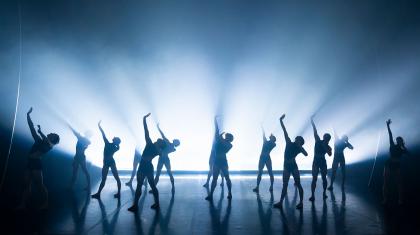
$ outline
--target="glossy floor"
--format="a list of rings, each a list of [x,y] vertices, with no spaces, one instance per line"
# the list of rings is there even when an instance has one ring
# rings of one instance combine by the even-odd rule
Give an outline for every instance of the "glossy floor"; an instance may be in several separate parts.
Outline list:
[[[208,192],[202,186],[205,176],[191,175],[176,176],[176,192],[172,195],[169,179],[163,176],[158,186],[160,193],[161,209],[157,213],[149,207],[153,204],[153,196],[144,192],[139,203],[140,211],[136,214],[128,212],[127,208],[131,205],[134,190],[124,185],[120,202],[112,197],[116,190],[116,182],[112,177],[108,178],[101,200],[91,199],[88,194],[81,191],[62,193],[59,201],[57,196],[51,196],[50,208],[45,212],[34,210],[16,213],[10,219],[6,233],[31,233],[36,231],[43,234],[242,234],[383,234],[383,216],[376,206],[371,204],[368,199],[369,195],[361,195],[347,188],[346,194],[342,194],[340,187],[336,186],[334,193],[328,192],[328,198],[324,202],[321,197],[321,182],[318,180],[317,197],[313,204],[308,201],[311,177],[303,177],[302,182],[305,192],[304,207],[302,211],[294,209],[298,199],[298,194],[292,179],[288,188],[289,192],[283,210],[276,209],[271,206],[279,199],[281,187],[281,177],[276,177],[275,189],[272,195],[268,190],[269,182],[268,178],[263,178],[259,195],[251,191],[256,182],[255,176],[233,176],[233,199],[230,201],[226,199],[228,189],[218,186],[214,196],[214,202],[210,203],[204,199]],[[96,184],[91,191],[98,189]]]

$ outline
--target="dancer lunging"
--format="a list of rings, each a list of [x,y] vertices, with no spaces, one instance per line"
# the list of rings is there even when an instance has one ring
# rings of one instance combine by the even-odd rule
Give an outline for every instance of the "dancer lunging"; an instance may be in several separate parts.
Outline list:
[[[287,194],[288,183],[291,175],[293,176],[295,183],[299,193],[300,201],[296,208],[299,209],[303,208],[303,189],[301,185],[300,179],[300,175],[298,167],[295,159],[297,155],[301,153],[305,156],[309,155],[303,147],[305,142],[303,137],[299,136],[295,137],[295,141],[293,143],[288,135],[287,131],[283,122],[284,118],[285,118],[285,114],[283,114],[280,119],[280,123],[284,134],[286,145],[284,155],[283,183],[282,191],[280,201],[273,206],[280,209]]]
[[[342,184],[341,186],[343,190],[346,177],[345,160],[344,154],[344,150],[347,148],[353,150],[353,146],[349,143],[348,136],[344,135],[340,138],[334,129],[334,157],[332,167],[332,172],[330,185],[327,190],[333,190],[333,185],[336,175],[337,170],[339,166],[341,167],[342,177]]]
[[[46,136],[44,134],[41,130],[41,128],[38,124],[38,131],[36,131],[30,115],[34,109],[30,108],[30,109],[27,113],[27,120],[30,131],[32,136],[35,141],[29,153],[28,162],[25,171],[24,184],[25,186],[21,202],[18,208],[23,210],[26,206],[27,201],[31,193],[32,183],[35,183],[40,189],[44,197],[44,201],[41,206],[41,209],[46,209],[48,206],[48,192],[46,187],[43,182],[42,162],[41,160],[42,156],[51,150],[55,145],[59,143],[60,139],[59,134],[51,133]]]
[[[227,160],[226,155],[232,147],[233,135],[229,133],[220,133],[217,121],[217,117],[214,118],[215,128],[215,136],[217,136],[215,143],[215,156],[214,163],[212,171],[213,172],[213,176],[210,193],[205,199],[212,201],[213,195],[217,182],[218,177],[220,172],[223,172],[223,174],[226,179],[227,186],[228,190],[228,194],[227,198],[230,199],[232,198],[231,187],[231,181],[229,175],[228,164]]]
[[[261,177],[263,172],[264,167],[266,167],[269,175],[270,177],[270,186],[269,191],[272,192],[273,188],[274,178],[272,170],[272,163],[270,155],[270,152],[275,148],[276,144],[276,137],[272,134],[270,135],[269,140],[266,137],[264,129],[262,127],[263,137],[263,144],[262,149],[259,160],[258,169],[257,184],[256,188],[253,189],[253,191],[258,193],[259,191],[259,186],[261,181]]]
[[[120,149],[120,145],[121,141],[119,137],[115,137],[113,138],[113,142],[109,142],[101,126],[101,120],[98,124],[99,129],[101,133],[105,144],[104,149],[103,158],[102,177],[100,185],[98,190],[96,194],[92,195],[93,198],[99,199],[100,197],[101,192],[105,184],[107,177],[109,169],[110,168],[113,175],[117,182],[118,191],[117,192],[114,196],[116,198],[120,198],[121,184],[121,183],[115,161],[113,157],[115,153],[116,152]]]
[[[88,147],[91,143],[90,139],[91,135],[91,132],[86,132],[84,136],[83,136],[73,128],[69,125],[69,127],[77,139],[76,148],[76,152],[74,157],[72,166],[73,168],[72,176],[70,186],[71,189],[73,187],[77,178],[78,171],[79,167],[80,167],[86,178],[87,184],[85,190],[90,191],[90,178],[89,173],[87,169],[86,162],[86,157],[85,152]]]
[[[149,136],[149,132],[147,124],[147,119],[151,114],[149,113],[143,117],[143,124],[145,135],[146,145],[143,151],[139,167],[137,173],[137,183],[133,205],[127,210],[134,212],[138,211],[138,203],[141,196],[142,187],[143,183],[146,178],[152,190],[154,198],[155,203],[150,207],[153,209],[159,209],[159,196],[158,191],[154,182],[153,174],[154,172],[154,168],[152,163],[152,159],[160,154],[165,147],[165,143],[162,139],[158,139],[154,144]]]
[[[323,197],[324,199],[328,198],[326,194],[327,184],[327,166],[325,156],[325,154],[332,155],[332,148],[328,145],[331,138],[330,134],[326,133],[323,135],[323,139],[321,140],[318,134],[315,124],[313,120],[314,116],[311,117],[311,122],[313,129],[315,139],[314,158],[312,168],[312,176],[311,193],[310,202],[315,200],[314,194],[316,187],[317,180],[318,176],[320,170],[321,172],[323,187]]]

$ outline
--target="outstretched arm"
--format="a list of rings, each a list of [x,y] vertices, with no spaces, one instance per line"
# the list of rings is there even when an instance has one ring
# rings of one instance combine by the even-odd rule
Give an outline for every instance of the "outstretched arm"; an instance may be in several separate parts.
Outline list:
[[[315,140],[318,141],[320,140],[320,138],[318,134],[316,126],[313,119],[314,117],[313,115],[311,118],[311,123],[313,128],[314,136]]]
[[[38,129],[38,132],[41,137],[43,140],[47,140],[47,138],[43,132],[42,133],[41,126],[39,125],[37,125]]]
[[[262,132],[263,136],[262,134],[263,140],[263,142],[266,142],[267,140],[264,128],[262,127],[264,126],[261,126]]]
[[[308,154],[306,150],[302,147],[301,148],[301,152],[304,156],[308,156]]]
[[[286,142],[291,142],[290,138],[289,137],[285,126],[283,122],[284,117],[285,119],[285,114],[283,114],[280,118],[280,122],[284,135]]]
[[[36,141],[40,141],[41,139],[36,132],[34,125],[30,116],[31,112],[32,114],[33,108],[31,107],[29,111],[27,113],[27,119],[28,125],[30,129],[31,134],[34,140]]]
[[[215,139],[217,139],[219,137],[220,133],[220,132],[217,120],[217,116],[214,117],[215,132]]]
[[[354,149],[353,145],[348,142],[347,143],[347,147],[352,150]]]
[[[160,128],[159,124],[157,124],[158,131],[160,132],[161,136],[165,141],[169,141],[166,137],[163,132]]]
[[[149,132],[147,124],[147,118],[152,114],[150,113],[149,113],[143,117],[143,124],[145,136],[146,143],[150,144],[151,142],[152,144],[151,138],[150,140]]]
[[[390,128],[390,124],[392,123],[391,119],[389,119],[386,121],[387,127],[387,128],[389,136],[389,141],[391,145],[394,145],[395,144],[393,140],[393,136],[392,132]]]
[[[109,142],[106,136],[104,131],[101,126],[101,121],[99,121],[98,125],[99,129],[101,132],[103,139],[105,143],[109,143]]]
[[[81,134],[76,131],[71,125],[67,124],[68,126],[76,137],[79,139],[81,138]]]

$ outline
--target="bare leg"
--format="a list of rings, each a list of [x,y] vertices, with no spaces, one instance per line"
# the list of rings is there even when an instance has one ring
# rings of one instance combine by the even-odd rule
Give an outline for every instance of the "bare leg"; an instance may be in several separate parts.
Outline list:
[[[231,190],[232,185],[231,182],[228,169],[227,167],[223,168],[222,169],[223,174],[226,179],[226,182],[228,190],[228,194],[227,198],[230,199],[232,199],[232,195]]]
[[[323,187],[323,198],[325,199],[329,197],[326,195],[327,185],[328,185],[327,178],[327,169],[326,165],[321,167],[321,172]]]
[[[202,186],[204,187],[208,187],[209,185],[210,179],[212,175],[212,168],[213,168],[211,164],[209,164],[209,171],[208,173],[206,183]]]
[[[292,173],[293,177],[298,189],[299,193],[300,201],[299,203],[296,207],[296,209],[302,209],[303,207],[303,189],[301,185],[300,176],[300,174],[298,168],[296,168]]]
[[[283,171],[283,184],[281,196],[280,201],[273,206],[277,208],[282,208],[282,204],[286,195],[287,195],[288,182],[289,182],[291,172],[287,169],[285,168]]]
[[[328,190],[333,190],[333,184],[335,180],[336,176],[336,173],[338,166],[339,161],[336,159],[333,160],[332,169],[331,179],[330,186],[329,185]]]
[[[213,165],[212,171],[213,175],[211,186],[211,189],[209,195],[204,199],[211,201],[213,198],[213,194],[216,187],[217,181],[219,174],[220,170],[219,167]]]
[[[102,177],[100,185],[98,190],[96,194],[92,195],[92,198],[96,198],[98,199],[100,198],[100,194],[105,184],[107,177],[109,169],[109,166],[105,166],[105,164],[102,169]]]
[[[169,159],[168,158],[167,162],[164,163],[165,166],[167,171],[170,178],[171,183],[172,187],[172,194],[175,190],[174,182],[174,178],[171,170],[171,164]]]
[[[128,186],[131,185],[135,175],[136,175],[137,171],[137,167],[139,163],[136,159],[134,159],[133,164],[133,168],[130,179],[127,183],[126,181],[126,185]]]
[[[309,199],[310,201],[314,201],[315,199],[314,194],[316,187],[317,180],[319,172],[319,168],[315,162],[314,162],[312,166],[312,175],[311,192],[311,197]]]
[[[224,184],[225,176],[223,172],[224,171],[220,171],[221,178],[221,182],[220,186],[222,186],[223,188]]]
[[[88,170],[87,171],[86,161],[84,161],[81,165],[82,172],[85,174],[87,183],[87,188],[86,186],[85,190],[90,191],[91,186],[90,183],[90,176]]]
[[[145,177],[145,175],[139,172],[137,174],[137,183],[133,205],[129,208],[128,209],[129,211],[136,212],[138,209],[138,203],[141,196],[141,193],[143,184]]]
[[[161,171],[163,167],[163,163],[164,164],[162,159],[159,159],[156,171],[156,175],[154,180],[154,184],[157,185],[159,181],[159,176],[160,178]]]
[[[343,190],[344,190],[346,177],[346,166],[345,161],[342,161],[340,164],[341,169],[342,173],[342,185],[341,185]]]
[[[147,179],[152,191],[155,203],[150,207],[153,209],[159,209],[159,196],[158,189],[156,187],[155,182],[153,178],[153,172],[154,171],[150,172],[146,175]]]
[[[268,173],[270,177],[270,186],[269,191],[271,192],[273,191],[274,177],[272,169],[272,162],[270,157],[266,162],[266,166],[268,171]]]
[[[257,184],[256,188],[253,189],[254,192],[259,192],[259,186],[261,181],[261,177],[263,172],[263,168],[265,164],[262,160],[260,156],[260,158],[258,166]]]
[[[120,198],[121,184],[121,182],[119,176],[118,171],[115,164],[111,165],[111,171],[113,175],[117,182],[118,192],[113,196],[116,198]]]

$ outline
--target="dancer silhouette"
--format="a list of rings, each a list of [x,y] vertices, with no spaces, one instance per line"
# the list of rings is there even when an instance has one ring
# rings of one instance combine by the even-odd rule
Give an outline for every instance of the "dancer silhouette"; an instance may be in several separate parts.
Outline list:
[[[227,198],[230,199],[232,198],[231,187],[231,181],[229,175],[228,164],[227,160],[226,155],[232,147],[233,135],[229,133],[220,133],[217,121],[217,117],[214,118],[215,130],[215,134],[217,137],[215,143],[215,154],[214,163],[212,171],[213,173],[213,177],[211,186],[211,190],[209,194],[205,199],[211,201],[212,201],[214,192],[217,182],[218,177],[220,172],[223,172],[223,174],[226,179],[228,190],[228,194]]]
[[[216,140],[218,136],[215,135],[213,139],[212,146],[209,159],[209,169],[206,182],[203,186],[204,187],[208,188],[209,186],[210,179],[213,174],[213,170],[215,155],[216,155],[215,144]],[[221,186],[223,187],[224,185],[224,176],[222,171],[221,173],[221,177],[222,181],[220,185]]]
[[[180,145],[180,141],[178,139],[174,139],[171,143],[166,137],[160,128],[159,124],[158,123],[157,127],[165,144],[165,148],[160,152],[157,168],[155,179],[155,184],[157,185],[159,181],[159,179],[163,166],[166,166],[165,167],[170,178],[170,179],[172,186],[172,192],[176,191],[175,190],[174,182],[174,178],[171,171],[171,166],[169,156],[170,153],[175,152],[177,147]]]
[[[136,175],[137,169],[138,166],[141,160],[141,154],[139,149],[137,147],[135,150],[133,162],[133,168],[130,179],[129,181],[125,183],[127,186],[131,186],[135,175]]]
[[[390,126],[392,122],[389,118],[386,123],[389,136],[390,148],[390,158],[386,161],[384,169],[383,195],[383,204],[386,204],[388,201],[388,197],[390,182],[397,182],[398,186],[398,202],[400,205],[403,204],[403,185],[401,173],[401,159],[403,154],[409,154],[405,146],[405,142],[401,136],[398,136],[395,143],[393,139],[393,135]]]
[[[311,122],[313,129],[315,141],[314,158],[312,168],[312,175],[311,194],[310,201],[314,201],[315,199],[314,193],[316,188],[316,184],[319,172],[321,171],[322,180],[323,184],[323,196],[324,200],[329,197],[326,195],[327,183],[327,166],[325,156],[325,154],[332,155],[332,148],[328,145],[331,138],[331,135],[327,133],[323,135],[323,139],[321,140],[318,134],[316,126],[313,120],[314,116],[311,117]]]
[[[347,148],[353,150],[353,146],[349,143],[348,136],[344,135],[340,138],[336,132],[334,129],[334,157],[332,167],[332,172],[330,185],[327,190],[333,190],[333,183],[335,179],[336,175],[336,172],[339,166],[341,167],[342,175],[342,184],[341,186],[343,190],[346,177],[346,171],[345,167],[346,167],[345,163],[344,150]]]
[[[86,132],[84,136],[83,136],[73,128],[69,125],[68,125],[71,130],[77,139],[76,148],[76,152],[74,157],[72,166],[73,168],[72,176],[70,186],[71,189],[73,187],[77,178],[78,171],[79,167],[80,167],[86,178],[87,184],[87,188],[86,186],[85,190],[90,191],[90,178],[89,173],[86,166],[86,158],[85,151],[91,143],[90,139],[91,135],[91,133],[90,132]]]
[[[259,186],[261,181],[261,177],[263,172],[264,166],[267,168],[268,173],[270,177],[270,186],[269,191],[272,192],[273,188],[274,178],[272,170],[272,163],[270,155],[270,152],[275,148],[276,144],[276,137],[272,134],[270,135],[269,140],[267,140],[264,129],[262,127],[263,137],[263,144],[262,149],[259,160],[258,169],[257,184],[256,188],[253,189],[253,191],[258,193],[259,191]]]
[[[110,168],[113,175],[117,182],[118,191],[114,196],[114,197],[120,199],[121,183],[118,173],[118,172],[115,161],[113,157],[114,154],[120,149],[120,145],[121,141],[119,137],[115,137],[113,138],[113,142],[109,142],[106,136],[104,131],[101,126],[101,121],[99,121],[98,126],[103,138],[105,144],[104,149],[103,158],[102,177],[100,185],[98,190],[97,193],[92,195],[92,199],[93,198],[99,199],[100,197],[101,192],[105,184],[107,177],[109,169]]]
[[[298,167],[295,159],[297,155],[301,153],[305,156],[309,155],[303,147],[305,142],[303,137],[299,136],[295,137],[295,141],[293,143],[290,139],[283,121],[285,117],[284,113],[280,118],[280,123],[283,131],[286,144],[284,155],[283,183],[282,191],[280,201],[273,206],[277,208],[282,208],[283,202],[287,193],[288,183],[291,175],[294,177],[295,184],[298,189],[300,200],[299,204],[295,206],[298,210],[303,208],[303,189],[301,185],[300,179],[300,175]]]
[[[154,198],[155,203],[150,207],[153,209],[159,209],[159,195],[153,178],[154,168],[152,163],[152,159],[160,154],[161,154],[162,150],[166,147],[164,140],[158,139],[154,144],[149,136],[149,132],[147,124],[147,119],[151,114],[149,113],[143,117],[143,123],[145,135],[146,145],[143,151],[139,167],[137,173],[137,184],[134,201],[132,206],[127,210],[134,212],[138,211],[138,203],[141,196],[141,192],[143,183],[146,178],[147,178],[149,184],[152,190]]]
[[[24,183],[24,189],[21,201],[17,209],[25,209],[27,201],[31,193],[32,183],[35,183],[40,189],[44,197],[44,201],[39,209],[44,209],[48,208],[48,192],[46,187],[43,182],[43,171],[41,158],[55,146],[59,143],[60,139],[59,134],[51,133],[45,136],[41,129],[40,125],[38,125],[38,131],[36,131],[32,120],[30,115],[33,110],[32,106],[27,113],[27,120],[30,131],[32,136],[35,141],[29,153],[27,165],[25,170]]]

